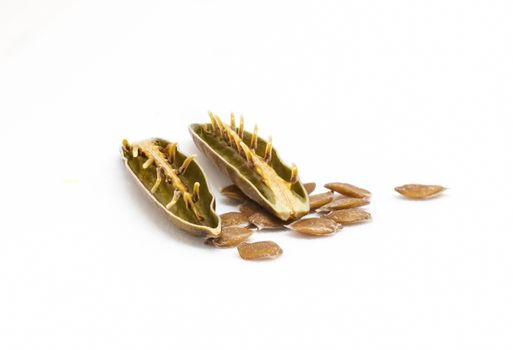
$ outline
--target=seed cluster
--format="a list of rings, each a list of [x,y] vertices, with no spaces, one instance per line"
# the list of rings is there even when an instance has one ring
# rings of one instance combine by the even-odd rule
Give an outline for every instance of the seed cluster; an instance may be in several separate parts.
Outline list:
[[[323,186],[331,191],[309,195],[311,209],[310,216],[291,222],[282,222],[266,211],[256,203],[247,198],[234,184],[220,190],[225,197],[233,201],[240,202],[239,212],[231,212],[221,215],[223,227],[220,236],[213,241],[214,245],[220,247],[237,247],[240,256],[245,260],[255,260],[274,259],[283,253],[282,249],[275,243],[271,241],[264,241],[252,243],[247,243],[254,231],[267,230],[291,230],[301,234],[313,236],[327,236],[339,231],[344,227],[369,221],[371,217],[370,213],[360,208],[370,204],[371,191],[346,183],[334,182]],[[440,186],[415,184],[397,187],[396,190],[408,198],[417,199],[430,198],[441,193],[445,189]],[[306,190],[311,194],[317,186],[314,182],[304,184]]]
[[[313,236],[327,236],[339,231],[345,226],[368,221],[371,217],[369,213],[356,207],[369,204],[370,192],[345,183],[344,188],[358,189],[359,190],[344,191],[346,195],[336,194],[331,191],[309,195],[311,210],[310,216],[289,222],[283,222],[243,195],[235,195],[234,184],[221,189],[221,193],[230,200],[241,202],[238,212],[230,212],[221,215],[223,225],[220,236],[214,240],[213,244],[219,247],[237,247],[242,258],[246,260],[259,260],[276,257],[282,254],[282,250],[276,248],[277,244],[271,241],[266,242],[244,243],[252,236],[250,232],[264,230],[291,230],[301,234]],[[311,193],[316,187],[316,183],[307,183]],[[334,187],[331,184],[326,184],[326,188]],[[365,194],[364,198],[359,198],[363,192]],[[251,248],[253,243],[256,248]]]

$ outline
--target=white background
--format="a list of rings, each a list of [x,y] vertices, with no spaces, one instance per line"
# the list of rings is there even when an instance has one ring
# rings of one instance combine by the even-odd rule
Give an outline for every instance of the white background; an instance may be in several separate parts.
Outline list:
[[[271,349],[278,348],[333,349],[511,349],[513,345],[513,227],[512,222],[513,6],[510,0],[342,1],[165,1],[157,2],[0,0],[0,72],[1,218],[0,241],[0,349]],[[290,232],[256,233],[253,240],[272,239],[281,245],[285,253],[276,261],[255,263],[241,260],[235,249],[214,249],[175,229],[135,185],[121,163],[118,150],[122,139],[135,140],[157,136],[178,142],[185,153],[198,153],[186,130],[191,122],[208,122],[208,109],[226,118],[231,111],[245,116],[248,129],[258,122],[262,136],[272,135],[276,147],[287,162],[296,162],[303,181],[346,181],[372,190],[372,223],[348,228],[329,238],[309,239]],[[436,200],[413,202],[399,198],[392,188],[408,182],[434,183],[450,187],[446,194]],[[215,190],[229,183],[200,154],[198,158]],[[219,213],[234,209],[218,196]]]

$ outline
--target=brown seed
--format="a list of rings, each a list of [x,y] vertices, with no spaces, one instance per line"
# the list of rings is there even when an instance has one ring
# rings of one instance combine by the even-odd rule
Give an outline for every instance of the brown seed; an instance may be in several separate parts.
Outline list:
[[[328,212],[341,209],[346,209],[358,207],[368,205],[369,201],[367,199],[361,198],[342,197],[335,200],[321,207],[316,211],[321,212]]]
[[[275,242],[269,241],[259,241],[261,242],[249,243],[242,243],[237,246],[238,252],[242,259],[247,260],[258,260],[271,259],[275,258],[279,256],[283,253],[282,249]]]
[[[413,199],[425,199],[433,197],[440,194],[446,189],[442,186],[434,185],[410,184],[405,185],[401,186],[395,188],[395,191],[408,198]]]
[[[364,221],[369,220],[371,217],[370,213],[358,208],[352,208],[350,209],[343,209],[331,212],[323,217],[325,217],[333,220],[340,224],[344,225],[348,225],[358,223]]]
[[[266,212],[257,212],[253,214],[248,218],[250,223],[257,227],[258,230],[265,230],[267,229],[272,230],[279,229],[283,228],[283,222],[282,222],[270,214]]]
[[[323,218],[308,218],[299,220],[287,226],[285,226],[297,232],[311,235],[322,236],[331,234],[339,229],[340,225],[331,219],[321,217]]]
[[[233,226],[246,227],[249,225],[248,217],[245,215],[239,212],[228,212],[220,215],[222,226],[223,227],[229,227]]]
[[[221,194],[230,199],[234,201],[241,202],[242,202],[248,199],[247,198],[240,190],[237,186],[233,185],[230,185],[225,187],[220,190]]]
[[[318,208],[332,201],[334,196],[332,192],[326,192],[324,193],[312,195],[309,196],[310,204],[310,210],[313,210]]]
[[[221,233],[219,236],[212,240],[212,242],[215,246],[222,247],[233,247],[238,245],[248,239],[252,235],[253,231],[249,229],[242,227],[238,227],[235,226],[231,227],[222,227]]]
[[[316,183],[312,182],[308,183],[304,183],[303,185],[308,194],[310,194],[314,191],[316,187]]]
[[[371,192],[367,190],[360,188],[350,184],[337,182],[332,182],[334,183],[329,183],[325,185],[325,189],[326,188],[344,195],[355,198],[363,198],[371,196]]]
[[[239,208],[240,212],[248,217],[249,217],[255,213],[264,211],[264,209],[256,203],[251,201],[247,201],[243,203],[239,206]]]

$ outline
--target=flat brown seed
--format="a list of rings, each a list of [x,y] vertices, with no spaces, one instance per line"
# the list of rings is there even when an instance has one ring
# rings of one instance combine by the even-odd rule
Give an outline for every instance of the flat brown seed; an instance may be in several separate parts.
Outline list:
[[[326,188],[344,195],[349,197],[358,198],[363,198],[370,197],[372,193],[367,190],[363,189],[347,183],[333,182],[334,183],[329,183],[325,185],[325,189]]]
[[[292,224],[285,226],[297,232],[305,234],[320,236],[328,235],[333,233],[339,229],[340,225],[334,221],[328,218],[307,218],[296,221]]]
[[[396,187],[395,190],[402,195],[408,198],[413,199],[424,199],[431,198],[442,193],[445,189],[444,187],[437,185],[408,184],[402,186]]]
[[[310,194],[314,191],[316,187],[316,183],[312,182],[308,183],[304,183],[303,185],[308,194]]]
[[[312,195],[309,196],[310,206],[310,210],[313,210],[318,208],[329,203],[333,200],[334,196],[332,192],[326,192],[324,193]]]
[[[221,194],[230,199],[234,201],[240,202],[244,202],[247,198],[240,190],[237,186],[233,185],[230,185],[225,187],[220,190]]]
[[[255,213],[264,211],[264,209],[256,203],[251,201],[247,201],[243,203],[239,206],[239,208],[240,212],[248,217],[249,217]]]
[[[248,218],[250,223],[257,227],[258,230],[273,230],[280,229],[284,227],[282,222],[270,214],[266,212],[257,212],[253,214]]]
[[[364,198],[360,198],[342,197],[335,200],[317,209],[318,212],[328,212],[341,209],[345,209],[354,208],[370,204],[368,200]]]
[[[233,226],[246,227],[249,225],[248,217],[245,215],[239,212],[228,212],[220,215],[222,227],[229,227]]]
[[[239,227],[234,226],[230,227],[222,227],[221,233],[219,236],[212,240],[213,244],[218,247],[234,247],[238,245],[246,240],[252,235],[253,231],[243,227]]]
[[[238,252],[242,259],[247,260],[256,260],[273,259],[281,255],[283,252],[279,245],[274,242],[270,241],[259,241],[261,242],[247,243],[242,243],[237,246]]]
[[[325,217],[335,221],[336,222],[343,225],[348,225],[358,223],[364,221],[369,220],[371,217],[370,213],[358,208],[352,208],[350,209],[343,209],[331,212],[323,217]]]

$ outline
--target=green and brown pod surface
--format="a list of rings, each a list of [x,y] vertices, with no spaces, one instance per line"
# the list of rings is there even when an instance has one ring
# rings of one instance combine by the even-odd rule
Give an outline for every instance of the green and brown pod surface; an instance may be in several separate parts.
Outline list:
[[[205,235],[209,237],[215,237],[219,235],[221,228],[221,221],[215,210],[215,199],[210,190],[202,169],[194,160],[194,156],[186,156],[177,149],[177,144],[156,138],[130,144],[124,139],[121,149],[123,159],[126,166],[137,182],[149,196],[170,218],[173,223],[180,228],[196,235]]]
[[[272,145],[272,140],[266,141],[257,136],[257,128],[250,132],[244,130],[244,121],[242,117],[237,127],[233,113],[229,125],[222,122],[219,117],[210,113],[211,123],[201,124],[192,124],[189,129],[193,139],[198,148],[208,156],[232,181],[245,195],[262,206],[283,221],[297,219],[308,213],[310,209],[308,194],[299,179],[296,166],[287,166],[280,158]]]

